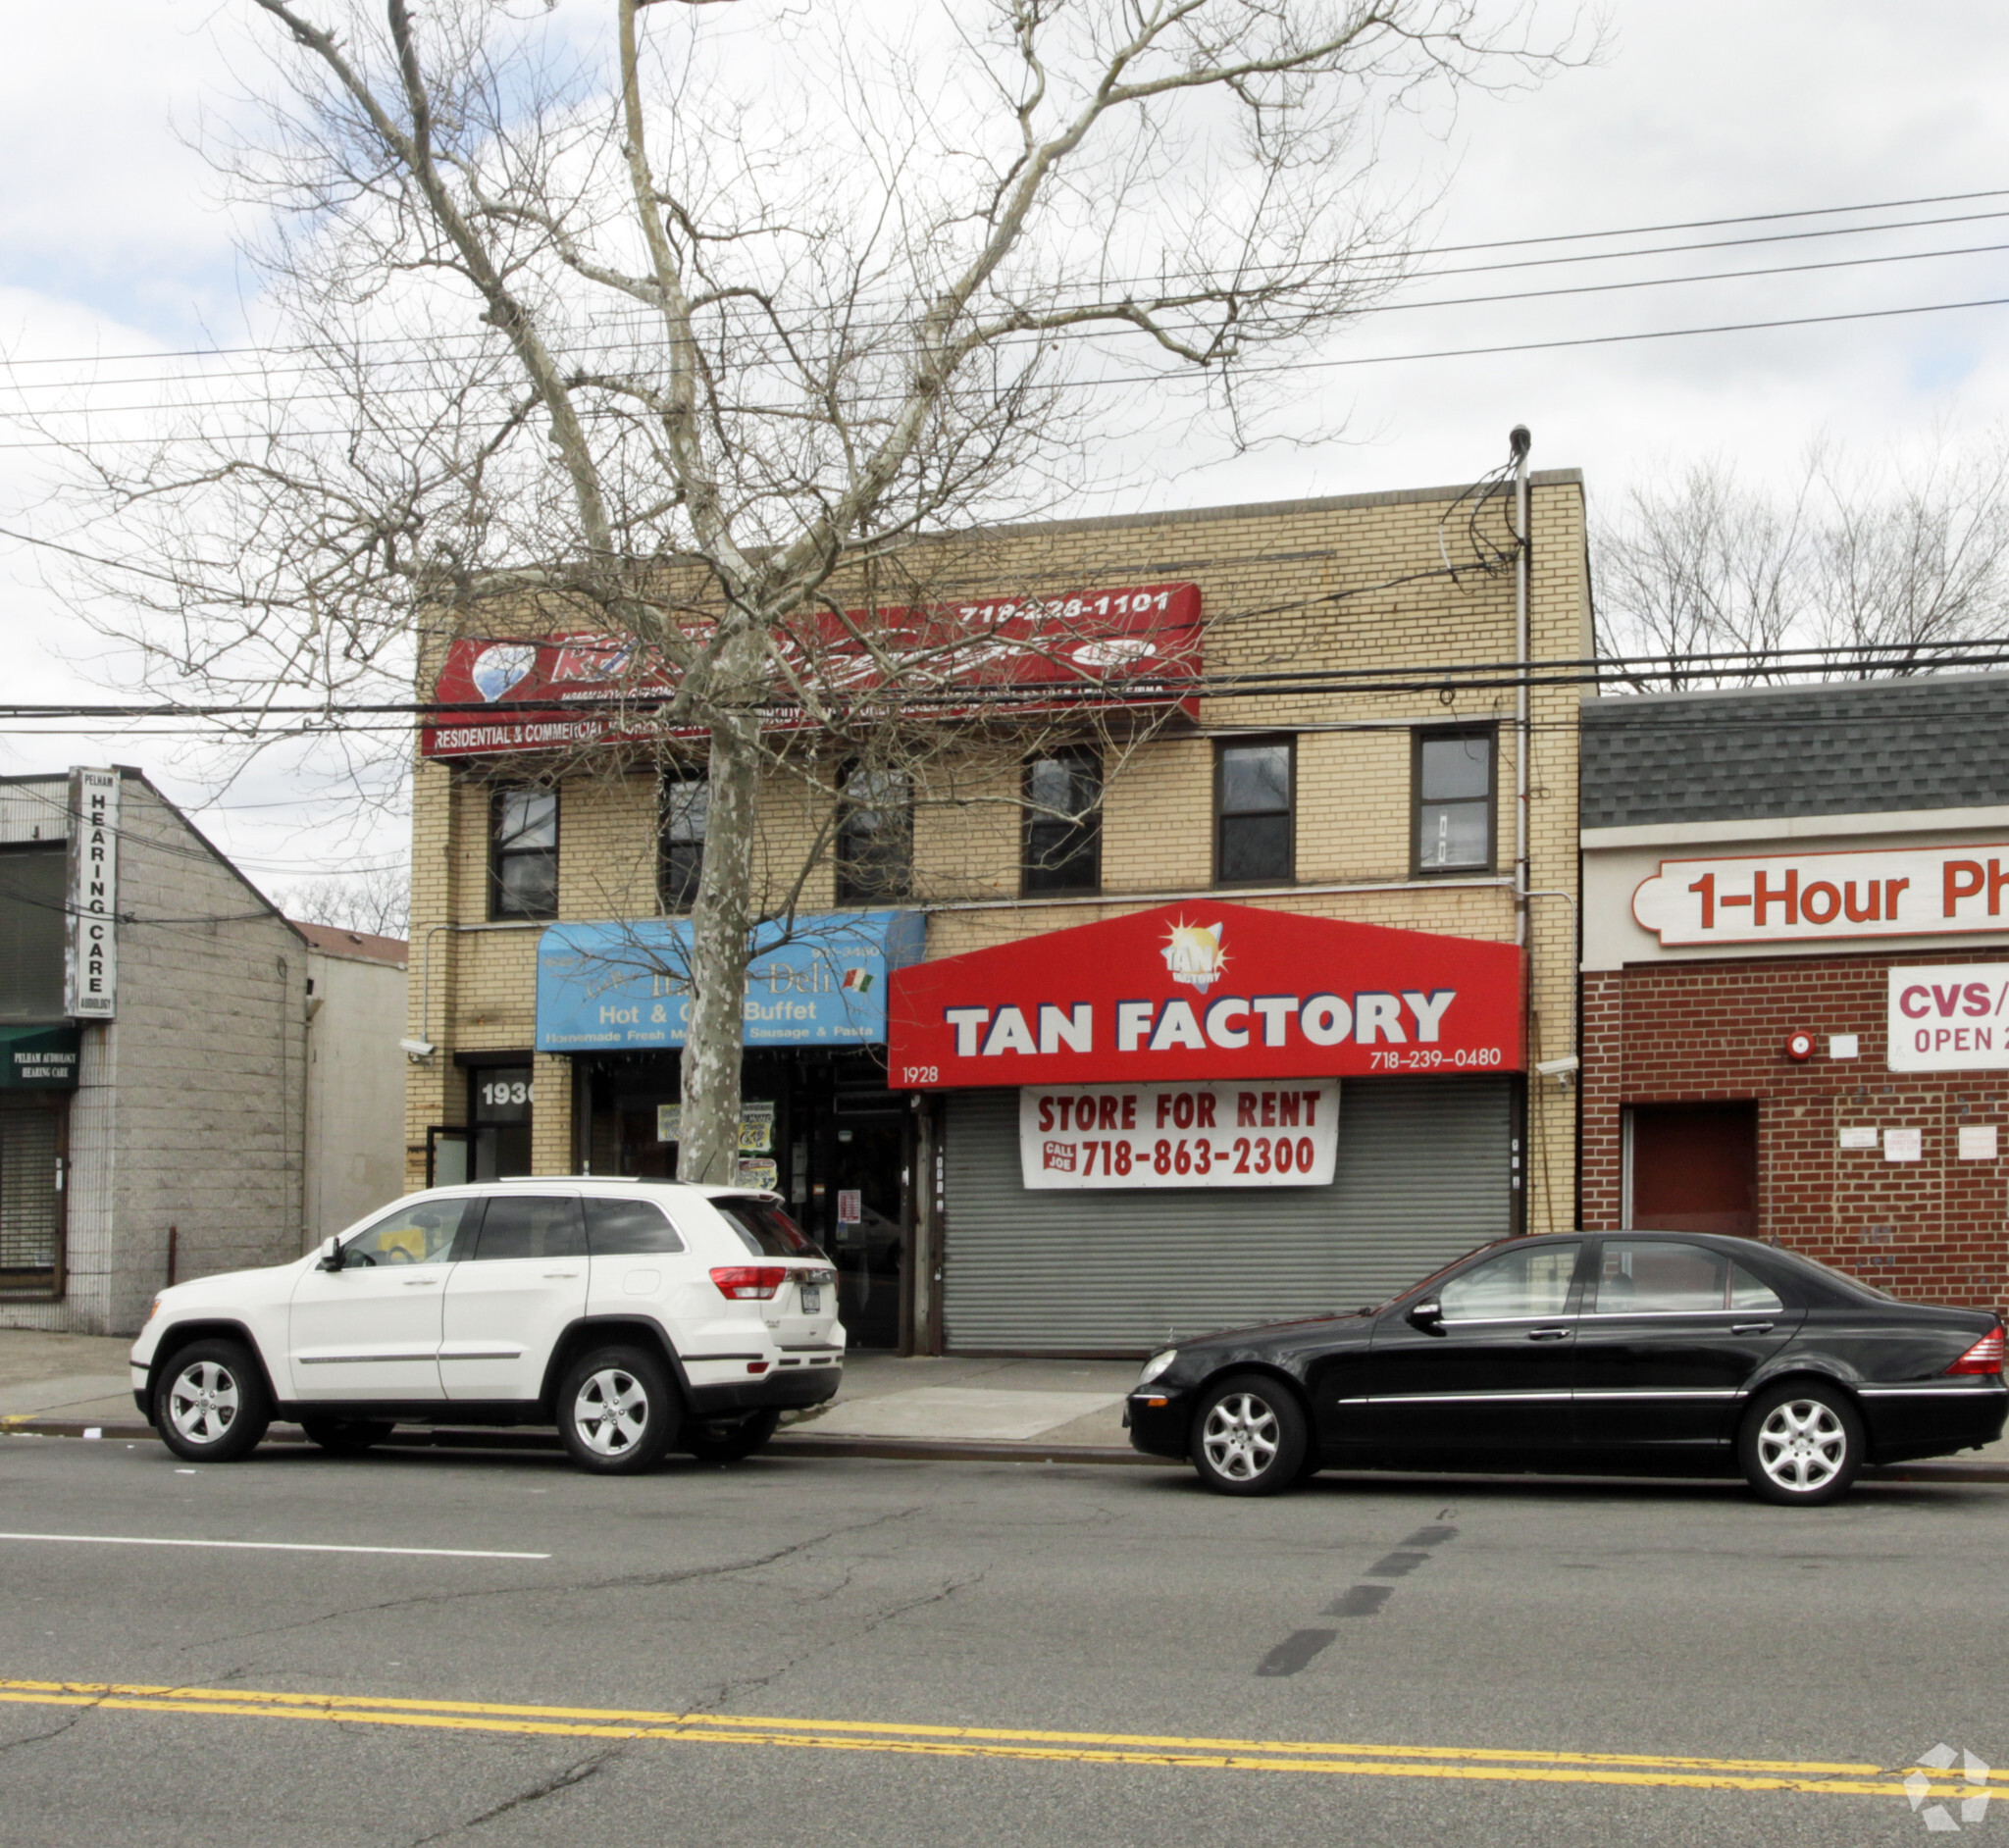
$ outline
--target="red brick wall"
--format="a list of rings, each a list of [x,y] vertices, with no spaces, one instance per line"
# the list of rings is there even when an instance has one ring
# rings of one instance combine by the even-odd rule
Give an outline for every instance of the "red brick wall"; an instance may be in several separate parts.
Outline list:
[[[1999,1309],[2009,1305],[2009,1072],[1901,1074],[1885,1070],[1885,971],[1893,964],[2009,960],[2009,950],[1963,950],[1940,956],[1914,949],[1909,953],[1654,964],[1583,975],[1582,1211],[1588,1229],[1616,1229],[1622,1222],[1623,1109],[1634,1104],[1757,1100],[1759,1107],[1759,1235],[1835,1265],[1903,1297]],[[1916,1162],[1887,1162],[1881,1152],[1839,1149],[1842,1126],[1919,1127],[1925,1158]],[[1962,1162],[1956,1153],[1960,1125],[1997,1124],[1999,1159]],[[1817,1036],[1815,1057],[1797,1065],[1782,1051],[1789,1032],[1803,1029]],[[1839,1062],[1826,1056],[1829,1034],[1857,1033],[1861,1057]]]

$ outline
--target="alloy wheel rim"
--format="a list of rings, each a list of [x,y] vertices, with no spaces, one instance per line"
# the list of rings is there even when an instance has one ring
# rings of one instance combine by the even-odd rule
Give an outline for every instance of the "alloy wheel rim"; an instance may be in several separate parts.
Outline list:
[[[1272,1463],[1280,1446],[1281,1434],[1276,1412],[1255,1394],[1237,1393],[1224,1398],[1210,1410],[1203,1429],[1203,1448],[1212,1469],[1230,1481],[1252,1481],[1262,1476]]]
[[[241,1400],[237,1382],[229,1368],[213,1360],[202,1360],[183,1368],[175,1379],[169,1393],[169,1415],[178,1433],[191,1444],[212,1444],[223,1439],[240,1410]]]
[[[645,1389],[636,1376],[622,1368],[603,1368],[590,1376],[577,1394],[574,1411],[574,1425],[586,1447],[601,1456],[617,1456],[635,1447],[643,1435],[648,1420],[648,1403]]]
[[[1758,1433],[1759,1461],[1768,1478],[1792,1493],[1804,1494],[1824,1487],[1837,1475],[1846,1460],[1847,1434],[1833,1409],[1817,1399],[1786,1401],[1768,1413]]]

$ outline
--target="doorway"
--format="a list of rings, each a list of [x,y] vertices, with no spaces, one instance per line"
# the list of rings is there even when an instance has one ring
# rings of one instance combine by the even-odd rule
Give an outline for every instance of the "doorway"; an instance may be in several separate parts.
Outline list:
[[[1632,1105],[1625,1113],[1623,1227],[1629,1230],[1665,1230],[1715,1233],[1751,1238],[1758,1237],[1758,1105],[1754,1101],[1726,1104]]]

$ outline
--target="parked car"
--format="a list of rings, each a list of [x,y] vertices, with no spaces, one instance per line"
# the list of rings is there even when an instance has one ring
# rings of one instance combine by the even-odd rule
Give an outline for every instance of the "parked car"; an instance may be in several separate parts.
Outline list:
[[[1863,1466],[1953,1453],[1997,1440],[2009,1412],[2002,1320],[1990,1312],[1906,1303],[1805,1258],[1745,1239],[1670,1233],[1523,1237],[1485,1247],[1378,1309],[1211,1336],[1153,1356],[1126,1404],[1135,1448],[1191,1462],[1205,1484],[1226,1495],[1263,1495],[1286,1489],[1322,1466],[1742,1474],[1756,1492],[1774,1502],[1812,1506],[1843,1494]]]
[[[161,1292],[130,1355],[134,1399],[172,1451],[190,1462],[224,1462],[248,1455],[275,1418],[298,1421],[312,1441],[333,1452],[360,1452],[389,1436],[395,1424],[555,1424],[574,1462],[591,1470],[623,1474],[648,1468],[676,1445],[707,1461],[736,1461],[766,1443],[783,1409],[820,1404],[838,1391],[847,1337],[837,1318],[835,1269],[769,1193],[578,1176],[442,1188],[411,1196],[285,1265],[202,1278]]]

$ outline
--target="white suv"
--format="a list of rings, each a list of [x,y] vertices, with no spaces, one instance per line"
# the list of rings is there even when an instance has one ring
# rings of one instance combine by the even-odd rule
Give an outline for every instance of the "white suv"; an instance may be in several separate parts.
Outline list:
[[[275,1417],[298,1421],[313,1441],[334,1452],[358,1452],[387,1437],[395,1424],[556,1424],[574,1461],[597,1472],[643,1471],[676,1445],[707,1461],[737,1461],[766,1443],[783,1409],[820,1404],[838,1391],[847,1337],[836,1317],[836,1271],[771,1194],[647,1181],[573,1178],[501,1181],[417,1193],[287,1265],[208,1277],[162,1291],[130,1354],[134,1399],[172,1451],[187,1461],[232,1461],[249,1453]]]

